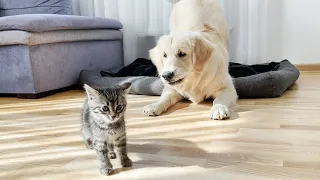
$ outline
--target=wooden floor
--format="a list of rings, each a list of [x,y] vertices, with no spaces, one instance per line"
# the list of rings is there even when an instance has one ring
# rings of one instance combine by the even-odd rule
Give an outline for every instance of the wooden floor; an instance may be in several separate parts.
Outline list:
[[[185,102],[178,105],[165,115],[158,117],[145,117],[142,112],[142,107],[155,101],[159,97],[129,96],[129,105],[127,113],[127,125],[129,140],[129,155],[134,162],[134,168],[127,170],[122,170],[117,160],[112,161],[118,173],[110,177],[100,176],[98,163],[94,151],[87,150],[81,138],[79,128],[79,119],[80,111],[84,98],[84,93],[80,91],[69,91],[39,100],[24,100],[13,98],[0,98],[0,180],[14,179],[43,180],[87,180],[91,179],[130,180],[166,180],[170,179],[179,180],[265,180],[270,179],[289,180],[320,179],[320,73],[312,73],[303,73],[297,84],[284,94],[281,98],[273,99],[240,100],[230,120],[226,121],[215,121],[207,119],[211,103],[196,105]]]

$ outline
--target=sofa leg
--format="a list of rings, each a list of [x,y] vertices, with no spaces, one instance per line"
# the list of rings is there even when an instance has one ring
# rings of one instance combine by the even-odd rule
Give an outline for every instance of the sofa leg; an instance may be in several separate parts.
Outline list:
[[[36,94],[17,94],[17,98],[22,99],[38,99],[53,95],[56,93],[53,91],[47,91],[49,92],[45,92]]]

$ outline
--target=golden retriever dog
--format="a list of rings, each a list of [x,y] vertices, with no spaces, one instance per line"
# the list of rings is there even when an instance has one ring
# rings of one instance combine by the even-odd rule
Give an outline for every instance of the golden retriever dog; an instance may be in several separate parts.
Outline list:
[[[188,99],[194,103],[200,103],[207,99],[214,99],[212,107],[209,114],[211,119],[222,120],[230,117],[230,109],[237,100],[237,94],[231,77],[228,72],[229,58],[229,29],[221,8],[216,0],[181,0],[174,5],[170,18],[170,34],[161,37],[158,42],[157,46],[150,51],[150,57],[157,68],[160,76],[165,86],[160,99],[156,102],[144,108],[144,112],[150,116],[158,116],[183,99]]]

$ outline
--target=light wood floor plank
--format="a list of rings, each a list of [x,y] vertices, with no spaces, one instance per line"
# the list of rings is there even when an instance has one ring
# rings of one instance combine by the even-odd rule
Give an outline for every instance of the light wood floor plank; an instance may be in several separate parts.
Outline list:
[[[82,91],[74,90],[37,100],[26,100],[2,97],[0,99],[0,180],[18,179],[23,180],[68,180],[72,179],[83,180],[95,179],[128,180],[162,180],[175,179],[192,180],[196,179],[207,180],[294,180],[316,180],[320,178],[320,72],[303,72],[300,79],[281,98],[267,99],[240,99],[229,121],[214,121],[207,118],[212,103],[207,102],[197,105],[186,102],[179,103],[162,116],[156,117],[146,117],[142,112],[142,107],[156,101],[159,97],[136,96],[130,95],[128,100],[129,104],[126,116],[128,133],[129,155],[134,162],[134,167],[130,169],[121,169],[118,159],[112,161],[116,170],[117,174],[107,178],[99,174],[99,165],[94,151],[86,149],[80,134],[80,111],[85,95]]]

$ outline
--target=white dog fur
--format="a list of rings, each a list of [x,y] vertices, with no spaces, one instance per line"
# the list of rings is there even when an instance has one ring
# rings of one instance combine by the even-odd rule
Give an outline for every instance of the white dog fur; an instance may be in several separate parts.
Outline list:
[[[188,99],[195,103],[199,103],[210,98],[214,99],[213,106],[210,111],[210,118],[220,120],[230,117],[230,109],[237,99],[237,95],[231,78],[228,72],[229,56],[229,29],[225,18],[219,4],[216,0],[181,0],[174,5],[170,18],[170,34],[160,38],[156,47],[150,50],[150,56],[153,62],[157,67],[160,76],[165,85],[162,95],[158,101],[144,108],[144,112],[150,116],[156,116],[161,114],[169,108],[184,99]],[[173,77],[169,76],[169,80],[162,77],[167,72],[174,73]]]

